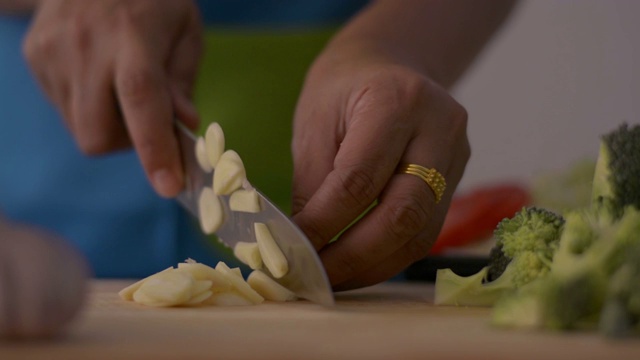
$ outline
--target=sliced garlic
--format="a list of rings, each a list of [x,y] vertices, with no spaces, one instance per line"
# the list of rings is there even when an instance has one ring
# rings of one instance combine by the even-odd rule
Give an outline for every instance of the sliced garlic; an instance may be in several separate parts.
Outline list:
[[[205,292],[209,291],[212,287],[212,281],[208,280],[195,280],[191,290],[191,299],[192,299],[200,295]]]
[[[219,262],[215,269],[225,275],[232,285],[235,290],[254,304],[258,304],[263,302],[264,298],[254,290],[251,287],[243,278],[236,273],[223,262]]]
[[[213,294],[213,292],[209,290],[208,290],[198,295],[193,297],[187,302],[183,305],[189,306],[193,306],[202,304],[204,302],[210,298]]]
[[[153,277],[173,269],[173,266],[166,269],[150,276],[140,280],[130,285],[119,291],[119,295],[122,300],[131,301],[133,300],[133,295],[140,287],[144,282]]]
[[[226,291],[231,289],[231,283],[227,280],[226,276],[209,266],[201,263],[178,263],[178,269],[190,273],[194,279],[199,281],[203,280],[207,280],[211,282],[211,288],[217,292],[222,291]]]
[[[200,224],[202,229],[205,234],[211,234],[217,231],[224,221],[224,211],[220,200],[211,188],[207,187],[204,187],[201,192],[198,205],[199,206]]]
[[[234,150],[227,150],[221,155],[216,167],[216,171],[214,172],[213,185],[214,193],[217,195],[229,195],[241,187],[246,177],[246,171],[241,158]]]
[[[208,158],[205,141],[203,137],[199,137],[196,142],[195,149],[195,153],[197,162],[201,169],[207,173],[213,172],[213,168]]]
[[[245,189],[238,189],[232,193],[229,199],[229,206],[232,211],[236,211],[252,213],[257,213],[261,211],[260,200],[257,191],[254,189],[247,190]]]
[[[174,270],[160,273],[144,282],[139,289],[134,292],[133,299],[135,302],[150,306],[174,306],[183,304],[187,302],[191,299],[193,285],[195,281],[188,273]]]
[[[260,270],[255,270],[248,276],[247,283],[262,296],[267,300],[283,302],[296,300],[297,296],[292,292],[271,278]]]
[[[242,262],[247,265],[252,269],[260,269],[262,266],[262,260],[259,249],[257,243],[245,242],[239,241],[234,247],[233,251],[236,258]]]
[[[255,223],[254,226],[258,247],[264,264],[272,275],[276,278],[281,278],[289,271],[288,262],[282,251],[277,244],[267,226],[262,223]]]
[[[225,139],[223,131],[221,127],[218,123],[214,122],[209,124],[205,133],[205,137],[206,153],[209,163],[212,168],[216,168],[218,162],[225,149]]]

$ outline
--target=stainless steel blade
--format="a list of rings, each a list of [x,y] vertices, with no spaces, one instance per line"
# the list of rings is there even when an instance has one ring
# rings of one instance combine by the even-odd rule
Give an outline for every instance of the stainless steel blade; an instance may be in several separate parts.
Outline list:
[[[326,306],[334,306],[334,296],[324,268],[313,246],[301,230],[263,194],[258,191],[262,210],[258,213],[250,213],[231,211],[229,207],[229,196],[220,196],[224,211],[224,222],[222,227],[215,233],[221,241],[232,249],[238,241],[256,242],[254,223],[259,222],[266,224],[280,248],[283,252],[289,264],[289,272],[283,277],[275,280],[293,292],[298,296]],[[199,167],[195,154],[196,136],[180,122],[176,122],[177,134],[182,153],[183,165],[185,169],[185,190],[177,196],[178,202],[199,219],[198,200],[201,191],[205,186],[212,187],[213,173],[206,173]],[[270,275],[265,268],[264,272]]]

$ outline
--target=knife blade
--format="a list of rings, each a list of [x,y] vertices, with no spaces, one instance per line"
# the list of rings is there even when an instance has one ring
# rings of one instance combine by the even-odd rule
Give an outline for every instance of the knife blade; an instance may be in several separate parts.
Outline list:
[[[332,290],[327,275],[316,251],[304,233],[274,204],[256,188],[260,200],[261,211],[257,213],[252,213],[232,211],[229,206],[229,196],[219,196],[223,206],[224,220],[222,226],[215,232],[219,240],[232,249],[239,241],[256,242],[254,223],[258,222],[266,224],[283,253],[288,261],[289,269],[286,275],[278,279],[271,277],[276,281],[300,297],[325,306],[333,306],[335,302]],[[198,138],[184,125],[176,120],[176,133],[180,147],[185,175],[185,188],[177,197],[177,201],[194,216],[199,219],[198,200],[203,187],[212,187],[214,172],[208,173],[202,170],[197,161],[195,153],[195,145]]]

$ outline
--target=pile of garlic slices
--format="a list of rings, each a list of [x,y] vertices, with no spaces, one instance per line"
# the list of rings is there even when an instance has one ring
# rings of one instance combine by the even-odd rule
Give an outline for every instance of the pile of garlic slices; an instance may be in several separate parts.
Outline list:
[[[265,300],[278,301],[288,301],[297,299],[293,293],[279,284],[261,270],[265,267],[274,278],[280,278],[287,274],[289,269],[287,260],[266,224],[256,222],[254,225],[255,241],[238,241],[233,250],[234,255],[253,270],[245,282],[239,268],[230,269],[224,262],[219,262],[215,268],[191,260],[178,264],[178,268],[169,268],[129,286],[118,293],[122,299],[150,306],[244,305],[259,304]],[[206,173],[215,170],[212,187],[204,187],[200,194],[198,204],[201,229],[207,234],[215,233],[224,222],[224,211],[220,196],[229,196],[229,208],[233,211],[257,213],[261,211],[260,200],[256,190],[250,186],[247,180],[244,165],[239,155],[233,150],[225,150],[225,140],[223,131],[219,124],[214,122],[209,125],[204,136],[197,139],[195,149],[196,157],[199,165]]]
[[[262,303],[266,300],[283,302],[296,300],[296,295],[282,286],[260,270],[254,270],[245,281],[239,268],[229,268],[224,262],[220,262],[213,268],[205,264],[196,262],[190,258],[175,268],[171,267],[139,281],[123,289],[119,293],[121,299],[149,306],[160,307],[185,306],[204,306],[208,305],[229,306],[254,305]]]

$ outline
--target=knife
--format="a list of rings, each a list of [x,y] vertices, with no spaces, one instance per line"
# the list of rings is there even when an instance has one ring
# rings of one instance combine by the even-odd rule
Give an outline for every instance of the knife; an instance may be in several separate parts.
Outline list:
[[[257,213],[231,211],[229,205],[229,196],[219,196],[223,206],[224,220],[222,226],[215,232],[219,240],[232,249],[239,241],[256,242],[254,223],[259,222],[267,225],[277,244],[287,259],[289,268],[287,274],[280,278],[273,279],[300,297],[325,306],[333,306],[335,302],[332,290],[326,273],[318,255],[311,243],[302,231],[274,204],[263,194],[256,189],[260,200],[261,211]],[[185,188],[177,197],[177,201],[199,220],[198,201],[201,190],[206,186],[212,187],[214,172],[208,173],[202,170],[197,161],[195,153],[195,146],[197,138],[187,127],[177,120],[175,126],[185,172]]]

